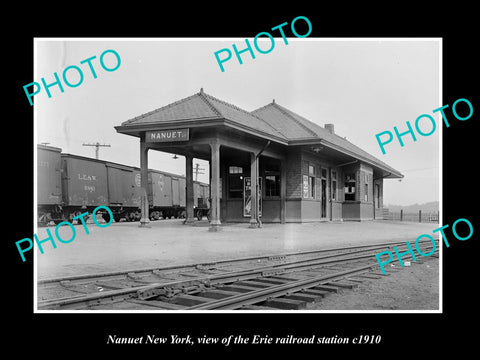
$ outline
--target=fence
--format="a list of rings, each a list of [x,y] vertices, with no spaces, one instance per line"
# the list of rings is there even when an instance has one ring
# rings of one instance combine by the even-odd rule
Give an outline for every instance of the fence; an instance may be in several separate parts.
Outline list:
[[[420,210],[417,212],[404,212],[403,210],[397,211],[390,211],[384,208],[383,219],[388,220],[400,221],[421,222],[434,222],[439,223],[439,211],[424,211]]]

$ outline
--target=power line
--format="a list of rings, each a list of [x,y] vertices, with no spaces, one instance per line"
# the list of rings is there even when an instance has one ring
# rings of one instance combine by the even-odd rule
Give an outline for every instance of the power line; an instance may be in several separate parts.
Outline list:
[[[205,170],[204,168],[200,168],[198,163],[195,164],[195,170],[194,168],[195,174],[195,181],[199,180],[198,179],[198,174],[206,174],[203,172],[201,172]]]
[[[101,144],[98,142],[93,144],[88,143],[84,143],[81,145],[86,146],[94,146],[96,147],[95,151],[96,159],[99,159],[99,147],[111,147],[111,145],[109,144]]]

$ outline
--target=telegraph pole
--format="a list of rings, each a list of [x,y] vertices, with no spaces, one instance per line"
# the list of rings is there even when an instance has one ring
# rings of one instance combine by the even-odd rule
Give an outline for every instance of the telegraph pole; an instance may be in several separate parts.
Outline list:
[[[199,168],[199,164],[197,162],[195,165],[195,181],[199,180],[198,179],[198,174],[206,174],[203,172],[202,171],[206,170],[203,168]]]
[[[109,144],[101,144],[98,142],[94,144],[86,143],[88,144],[81,144],[84,146],[94,146],[96,147],[95,151],[96,157],[96,159],[99,159],[99,147],[111,147],[111,145]]]

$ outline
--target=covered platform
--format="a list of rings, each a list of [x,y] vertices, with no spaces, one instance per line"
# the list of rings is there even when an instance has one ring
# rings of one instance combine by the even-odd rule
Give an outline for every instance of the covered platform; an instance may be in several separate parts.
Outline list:
[[[153,149],[186,157],[186,224],[194,223],[193,203],[193,158],[207,160],[210,164],[210,197],[211,215],[209,231],[217,231],[223,222],[244,222],[255,228],[261,226],[262,222],[286,223],[293,222],[315,222],[341,220],[366,220],[381,219],[383,211],[383,179],[404,177],[401,173],[334,133],[334,124],[327,124],[322,127],[273,102],[252,112],[247,111],[207,94],[201,89],[199,93],[126,121],[114,128],[120,133],[139,138],[141,173],[141,187],[147,190],[148,152]],[[141,226],[149,226],[149,200],[144,189]]]

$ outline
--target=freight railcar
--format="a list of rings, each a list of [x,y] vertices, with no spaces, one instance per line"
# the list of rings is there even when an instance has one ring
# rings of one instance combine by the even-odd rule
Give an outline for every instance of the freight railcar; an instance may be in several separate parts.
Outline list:
[[[39,225],[45,225],[52,221],[58,223],[63,221],[61,172],[61,148],[45,146],[38,146],[37,177],[37,215]]]
[[[203,216],[207,216],[208,220],[210,220],[210,205],[209,201],[210,197],[210,189],[208,184],[198,182],[194,182],[194,215],[198,220],[202,220]]]
[[[150,217],[159,218],[157,217],[169,218],[176,217],[174,218],[185,217],[186,197],[186,181],[185,177],[180,176],[173,174],[156,170],[148,170],[148,198],[150,206]],[[194,181],[194,216],[201,220],[203,216],[209,217],[209,185],[200,182]]]
[[[56,223],[67,220],[71,221],[76,216],[87,211],[91,212],[95,208],[100,205],[108,206],[112,211],[115,222],[123,218],[129,221],[140,221],[141,186],[140,169],[135,167],[69,154],[62,154],[59,148],[38,145],[37,149],[38,159],[37,181],[38,221],[39,225],[45,225],[52,220]],[[185,197],[185,178],[174,174],[149,169],[147,194],[150,206],[150,220],[156,220],[160,218],[184,217],[186,204]],[[208,207],[209,188],[208,184],[194,182],[194,193],[195,201],[194,214],[199,219],[208,214]],[[109,222],[109,214],[105,212],[101,215]]]
[[[129,221],[139,220],[141,216],[140,209],[140,198],[141,194],[139,181],[140,171],[136,168],[120,164],[69,154],[62,154],[62,182],[63,208],[65,217],[70,220],[81,213],[87,211],[91,212],[96,207],[100,205],[108,206],[112,212],[115,221],[120,221],[121,217]],[[109,222],[109,214],[105,212],[101,215]]]

